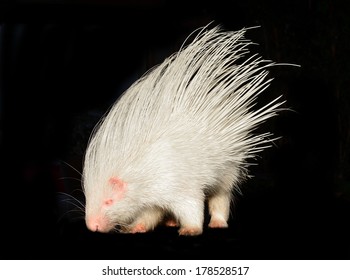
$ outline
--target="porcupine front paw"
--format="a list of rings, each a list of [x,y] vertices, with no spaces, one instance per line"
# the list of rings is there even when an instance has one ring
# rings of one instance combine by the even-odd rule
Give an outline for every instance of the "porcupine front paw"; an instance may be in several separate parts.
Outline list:
[[[141,223],[137,224],[131,228],[128,232],[131,233],[144,233],[148,231],[147,226],[146,228],[145,224],[144,224]]]
[[[138,223],[133,225],[128,231],[128,233],[144,233],[148,231],[153,230],[156,225],[156,223],[153,227],[148,224],[148,227],[144,222],[140,222]],[[176,220],[174,219],[166,219],[164,223],[166,227],[177,227],[179,226]]]
[[[128,227],[127,232],[130,233],[144,233],[153,230],[159,224],[163,217],[164,213],[159,209],[153,208],[149,208],[151,209],[145,209],[139,217]]]

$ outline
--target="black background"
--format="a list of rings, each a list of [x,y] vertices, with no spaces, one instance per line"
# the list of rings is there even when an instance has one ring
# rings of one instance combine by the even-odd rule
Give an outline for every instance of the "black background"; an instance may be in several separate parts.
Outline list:
[[[349,42],[350,35],[349,4],[345,1],[324,0],[310,1],[166,1],[14,1],[2,2],[0,8],[0,35],[1,191],[1,259],[350,259],[350,145]],[[251,172],[255,177],[242,184],[242,196],[237,197],[228,229],[204,229],[203,235],[196,237],[178,236],[175,228],[157,228],[154,232],[132,235],[90,233],[85,226],[82,212],[77,213],[60,192],[68,193],[83,201],[79,182],[83,156],[88,138],[94,125],[119,94],[147,70],[160,62],[180,47],[184,39],[194,30],[211,22],[229,30],[237,30],[244,27],[261,26],[249,31],[245,36],[260,45],[251,47],[265,58],[278,62],[300,64],[301,68],[280,66],[270,70],[275,79],[262,98],[262,103],[283,93],[289,107],[295,111],[286,112],[262,127],[283,136],[274,147],[263,152]]]

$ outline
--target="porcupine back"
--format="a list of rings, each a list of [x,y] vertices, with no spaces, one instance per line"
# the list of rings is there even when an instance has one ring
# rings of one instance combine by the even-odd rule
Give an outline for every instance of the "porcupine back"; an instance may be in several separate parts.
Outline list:
[[[189,179],[202,187],[214,185],[223,180],[220,176],[225,176],[231,171],[233,185],[238,186],[241,179],[245,177],[249,160],[272,143],[272,133],[253,134],[257,126],[276,114],[283,103],[279,97],[259,109],[255,109],[257,98],[270,84],[271,79],[267,79],[268,72],[267,68],[275,64],[256,55],[248,56],[250,41],[244,38],[246,29],[235,31],[222,31],[219,26],[208,30],[203,29],[192,42],[149,71],[129,88],[111,108],[93,132],[85,157],[83,176],[85,193],[96,192],[97,186],[103,186],[108,178],[116,176],[127,182],[137,182],[146,185],[165,180],[171,185],[171,180],[183,180],[183,184],[190,186]]]

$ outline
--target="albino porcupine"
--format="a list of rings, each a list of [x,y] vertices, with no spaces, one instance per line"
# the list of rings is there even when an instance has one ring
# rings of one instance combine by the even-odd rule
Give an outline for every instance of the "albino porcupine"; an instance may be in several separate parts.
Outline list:
[[[170,217],[168,224],[180,226],[179,235],[197,235],[202,233],[204,218],[205,202],[207,198],[210,217],[209,227],[226,227],[230,212],[231,201],[234,191],[246,176],[250,158],[254,158],[257,153],[270,146],[272,133],[254,134],[256,128],[263,122],[277,114],[284,102],[279,97],[259,109],[255,109],[257,96],[269,86],[271,79],[267,79],[268,72],[267,68],[275,64],[255,55],[245,57],[249,54],[248,45],[252,43],[244,37],[246,29],[228,33],[218,26],[210,29],[203,28],[192,42],[149,71],[129,88],[111,108],[95,129],[89,142],[85,157],[83,172],[83,186],[86,199],[86,222],[88,229],[93,231],[106,232],[117,229],[132,233],[152,230],[163,220]]]

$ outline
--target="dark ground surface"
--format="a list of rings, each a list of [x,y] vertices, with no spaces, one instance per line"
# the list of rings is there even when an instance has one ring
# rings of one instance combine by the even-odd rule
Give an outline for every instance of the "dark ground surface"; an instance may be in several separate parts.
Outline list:
[[[350,95],[348,91],[350,79],[349,39],[350,35],[349,5],[344,1],[225,1],[201,2],[171,1],[138,1],[115,4],[102,1],[83,5],[77,0],[75,5],[34,3],[30,1],[1,3],[0,49],[1,177],[1,259],[350,259],[350,117],[349,113]],[[120,93],[148,69],[178,49],[186,36],[212,20],[229,30],[237,30],[243,27],[261,25],[258,29],[250,30],[246,37],[258,43],[254,48],[265,58],[298,64],[303,67],[276,67],[271,74],[276,78],[263,98],[271,99],[282,93],[294,112],[285,112],[264,127],[284,137],[276,142],[276,146],[264,152],[250,172],[256,176],[242,185],[243,195],[237,198],[228,229],[213,230],[205,228],[203,235],[196,237],[178,236],[175,228],[157,228],[154,232],[133,235],[92,233],[87,231],[81,213],[67,212],[73,209],[58,192],[64,192],[81,199],[79,176],[64,161],[80,171],[87,140],[94,125],[101,115]]]

